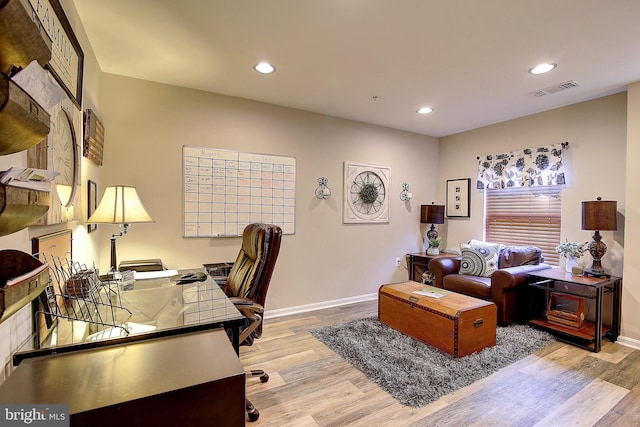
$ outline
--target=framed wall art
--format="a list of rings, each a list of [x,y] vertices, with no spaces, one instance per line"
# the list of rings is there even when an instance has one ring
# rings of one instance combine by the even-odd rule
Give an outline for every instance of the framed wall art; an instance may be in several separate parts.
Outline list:
[[[104,127],[95,113],[92,109],[87,109],[84,114],[84,131],[83,152],[83,156],[87,158],[100,167],[103,163],[104,133]]]
[[[59,0],[29,0],[36,16],[52,40],[51,60],[46,66],[78,108],[82,105],[82,95],[84,54],[62,7]]]
[[[447,180],[446,191],[446,216],[450,218],[461,217],[470,217],[470,178],[466,178],[464,179],[459,179]]]
[[[88,180],[88,200],[87,219],[91,217],[95,211],[97,204],[97,185],[93,180]],[[97,224],[87,224],[87,230],[89,234],[97,229]]]
[[[391,171],[389,167],[371,165],[349,162],[344,162],[344,196],[343,223],[389,223],[389,191]]]

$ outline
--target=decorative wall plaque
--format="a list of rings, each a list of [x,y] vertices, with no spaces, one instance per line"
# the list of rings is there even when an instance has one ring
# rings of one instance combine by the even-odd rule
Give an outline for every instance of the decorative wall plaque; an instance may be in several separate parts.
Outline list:
[[[104,127],[93,110],[87,109],[84,115],[84,131],[83,152],[83,156],[87,158],[99,166],[103,164],[104,131]]]
[[[388,196],[391,172],[389,167],[378,166],[348,162],[344,162],[344,200],[343,223],[389,223],[389,200]]]
[[[79,109],[82,104],[82,90],[84,53],[58,0],[29,0],[38,19],[52,40],[51,59],[47,67],[55,78],[67,93]]]

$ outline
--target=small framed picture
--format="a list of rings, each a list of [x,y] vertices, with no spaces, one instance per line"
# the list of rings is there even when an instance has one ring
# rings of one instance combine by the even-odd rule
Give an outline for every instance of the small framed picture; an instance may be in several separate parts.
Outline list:
[[[97,185],[93,180],[88,180],[88,209],[87,220],[94,213],[97,206]],[[89,234],[97,229],[97,224],[87,224],[87,230]]]
[[[447,180],[446,193],[446,216],[450,218],[461,217],[470,217],[470,178],[466,178],[464,179],[459,179]]]

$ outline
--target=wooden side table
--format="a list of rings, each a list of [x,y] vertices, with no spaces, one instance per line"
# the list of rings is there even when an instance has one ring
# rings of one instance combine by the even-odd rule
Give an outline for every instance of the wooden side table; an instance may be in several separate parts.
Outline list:
[[[429,261],[436,258],[452,258],[459,257],[459,255],[449,253],[445,254],[435,255],[430,255],[425,252],[420,252],[418,253],[411,253],[407,254],[409,261],[409,280],[420,282],[422,281],[422,275],[425,271],[429,271],[428,266]]]
[[[546,316],[539,316],[539,313],[532,313],[530,324],[552,332],[560,339],[582,348],[596,352],[600,351],[602,338],[615,342],[619,336],[621,320],[621,300],[622,278],[613,276],[608,278],[602,277],[577,276],[558,268],[550,268],[529,273],[529,287],[546,292],[544,301],[547,305],[552,293],[563,294],[595,302],[595,316],[593,320],[585,320],[579,328],[560,325],[556,323],[551,323]],[[610,325],[604,325],[603,320],[603,298],[605,294],[612,294],[612,317]]]

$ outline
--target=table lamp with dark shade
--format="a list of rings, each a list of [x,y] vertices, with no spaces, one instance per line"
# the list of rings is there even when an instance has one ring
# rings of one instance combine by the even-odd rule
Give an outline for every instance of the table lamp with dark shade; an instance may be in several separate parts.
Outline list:
[[[436,205],[432,203],[432,205],[421,205],[421,223],[426,224],[431,224],[430,228],[425,234],[425,244],[427,244],[428,239],[438,239],[438,233],[435,228],[435,224],[444,224],[444,213],[445,205]]]
[[[126,234],[131,223],[147,223],[154,222],[139,198],[135,187],[119,185],[107,187],[101,200],[96,210],[87,221],[88,223],[103,224],[118,224],[122,227],[120,233],[111,235],[111,258],[110,263],[111,271],[117,271],[116,242],[116,238]]]
[[[589,275],[597,277],[610,277],[610,275],[604,271],[601,261],[606,252],[607,248],[600,235],[600,231],[608,231],[617,230],[617,201],[602,201],[601,197],[597,197],[597,201],[582,201],[582,230],[594,230],[593,240],[589,245],[589,251],[593,259],[592,266],[583,273]]]

